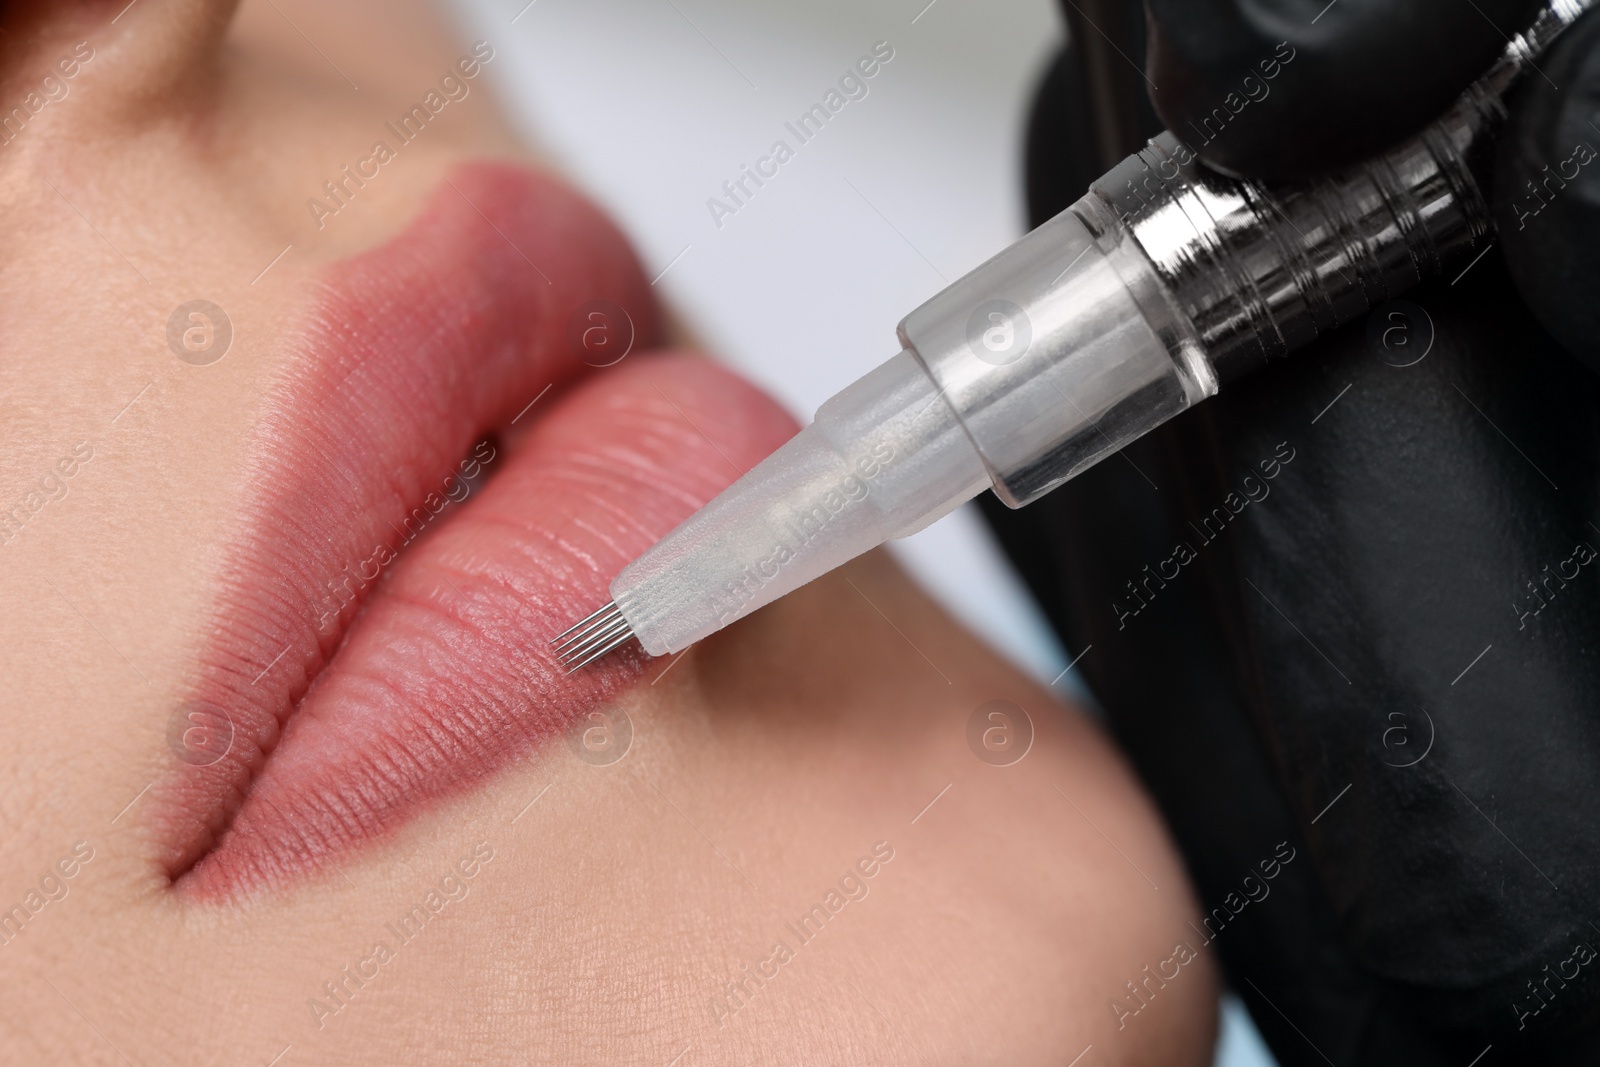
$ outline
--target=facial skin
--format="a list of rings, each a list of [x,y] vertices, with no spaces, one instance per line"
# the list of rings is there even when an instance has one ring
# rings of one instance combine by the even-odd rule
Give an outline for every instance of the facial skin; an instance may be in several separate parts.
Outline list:
[[[533,163],[501,121],[482,72],[329,218],[306,206],[470,50],[427,10],[399,4],[113,2],[10,4],[0,24],[0,107],[24,106],[26,122],[0,150],[0,425],[6,456],[0,487],[0,679],[0,1062],[13,1063],[818,1063],[1065,1063],[1092,1045],[1082,1064],[1208,1064],[1216,979],[1182,871],[1147,801],[1099,732],[964,634],[879,553],[827,577],[668,662],[625,649],[571,680],[558,673],[543,641],[597,603],[615,570],[794,432],[792,420],[753,389],[698,356],[660,352],[649,286],[620,236],[572,192],[506,165]],[[640,342],[622,363],[592,372],[573,354],[568,323],[600,296],[629,308]],[[1023,759],[1005,768],[979,761],[966,741],[973,709],[999,698],[1027,708],[1037,735]],[[193,299],[223,308],[233,336],[224,356],[204,360],[216,321],[180,318],[174,354],[168,319]],[[453,479],[484,440],[496,455],[464,503]],[[449,499],[406,544],[396,529],[432,491]],[[1187,941],[1200,955],[1164,984],[1144,979]],[[366,567],[351,604],[327,595],[338,576]],[[1110,1000],[1134,1004],[1131,981],[1148,1003],[1120,1028]]]

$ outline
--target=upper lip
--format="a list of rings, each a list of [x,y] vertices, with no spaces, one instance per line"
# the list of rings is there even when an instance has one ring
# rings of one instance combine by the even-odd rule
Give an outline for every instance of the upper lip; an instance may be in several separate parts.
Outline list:
[[[452,792],[520,752],[633,678],[642,658],[613,656],[604,668],[564,679],[546,647],[546,639],[603,599],[607,573],[594,566],[551,566],[549,578],[529,588],[530,555],[560,556],[563,545],[542,544],[523,516],[500,514],[458,524],[450,514],[464,457],[506,467],[505,447],[489,437],[546,388],[576,377],[584,368],[569,339],[569,321],[580,306],[601,298],[627,309],[642,344],[656,328],[650,292],[625,241],[579,196],[518,166],[473,164],[457,168],[410,229],[384,247],[332,267],[257,430],[235,538],[225,551],[222,585],[192,684],[168,734],[180,758],[158,783],[156,815],[167,873],[198,894],[216,894],[279,878],[392,825],[415,803]],[[347,590],[360,600],[341,610]],[[404,566],[387,557],[404,549]]]

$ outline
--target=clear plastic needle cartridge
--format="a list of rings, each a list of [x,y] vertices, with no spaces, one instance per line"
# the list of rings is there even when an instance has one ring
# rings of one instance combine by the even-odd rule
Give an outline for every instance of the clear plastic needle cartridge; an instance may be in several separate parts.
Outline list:
[[[1594,0],[1554,0],[1447,113],[1417,136],[1355,170],[1313,181],[1269,187],[1212,171],[1174,134],[1164,133],[1100,178],[1080,200],[913,311],[898,327],[901,352],[821,405],[812,423],[622,571],[610,586],[613,602],[556,640],[557,655],[573,670],[635,636],[651,655],[673,653],[889,539],[916,532],[989,487],[1013,508],[1026,505],[1263,362],[1290,352],[1430,277],[1464,264],[1494,240],[1492,216],[1478,175],[1504,116],[1503,95],[1532,59]]]

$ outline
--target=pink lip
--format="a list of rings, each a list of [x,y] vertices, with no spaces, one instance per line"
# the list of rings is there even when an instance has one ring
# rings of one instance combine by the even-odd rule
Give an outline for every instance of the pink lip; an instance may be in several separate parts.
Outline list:
[[[699,359],[638,355],[655,337],[656,317],[650,292],[624,239],[589,205],[567,189],[518,167],[477,164],[457,169],[406,234],[332,272],[260,432],[212,629],[173,740],[179,760],[159,784],[155,809],[166,870],[191,894],[214,898],[282,882],[397,826],[424,806],[461,791],[526,753],[638,679],[645,657],[633,647],[571,677],[563,674],[547,651],[547,639],[605,600],[609,577],[683,517],[792,432],[789,420],[750,387]],[[576,311],[598,299],[626,308],[637,330],[634,355],[563,394],[586,370],[569,330]],[[492,451],[491,481],[461,504],[462,476]],[[526,432],[510,446],[488,437],[553,385],[513,430]]]

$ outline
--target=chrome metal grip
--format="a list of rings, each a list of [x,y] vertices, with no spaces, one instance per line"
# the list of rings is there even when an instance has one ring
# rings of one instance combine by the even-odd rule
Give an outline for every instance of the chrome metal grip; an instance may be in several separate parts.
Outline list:
[[[1409,141],[1359,167],[1321,179],[1270,186],[1226,175],[1200,162],[1194,149],[1167,131],[1091,185],[1091,195],[1134,236],[1182,313],[1188,316],[1219,380],[1225,381],[1299,347],[1425,279],[1462,265],[1494,239],[1494,228],[1484,180],[1495,135],[1506,114],[1502,96],[1532,59],[1595,0],[1554,0],[1446,114]],[[1104,230],[1106,222],[1085,211],[1090,227]]]
[[[1270,358],[1286,354],[1425,280],[1469,261],[1494,238],[1493,222],[1482,176],[1506,111],[1501,99],[1518,76],[1561,31],[1598,0],[1554,0],[1437,122],[1390,152],[1339,175],[1272,186],[1219,173],[1169,131],[1097,180],[1079,201],[915,310],[899,324],[900,343],[921,363],[982,458],[999,497],[1014,508],[1028,503]]]

